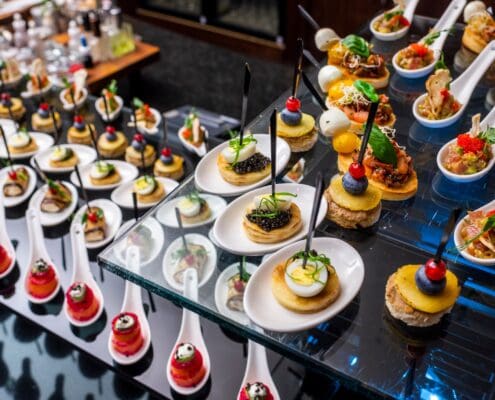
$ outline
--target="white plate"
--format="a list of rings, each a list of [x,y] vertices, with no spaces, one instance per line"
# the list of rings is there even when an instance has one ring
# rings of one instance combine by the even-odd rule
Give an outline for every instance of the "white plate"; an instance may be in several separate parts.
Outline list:
[[[491,258],[483,259],[475,257],[471,255],[465,250],[461,250],[460,253],[463,257],[472,262],[477,264],[482,265],[488,266],[495,265],[495,258]],[[454,233],[454,242],[457,249],[462,246],[464,242],[461,236],[461,227],[464,222],[465,216],[456,226]],[[477,209],[476,211],[482,211],[487,212],[495,209],[495,200],[494,200]]]
[[[78,166],[81,167],[91,163],[96,159],[96,151],[92,148],[88,146],[84,145],[76,144],[63,144],[59,146],[72,149],[79,159]],[[50,156],[54,148],[55,147],[51,147],[40,152],[33,157],[36,159],[42,171],[49,173],[65,173],[73,171],[74,167],[55,168],[50,165]],[[35,167],[33,159],[31,159],[30,164]]]
[[[37,132],[29,132],[30,136],[35,140],[38,146],[36,150],[19,154],[11,153],[11,159],[25,159],[30,157],[51,147],[54,143],[54,138],[48,134]],[[4,140],[0,140],[0,158],[7,158],[7,155],[3,141]],[[6,133],[8,141],[8,137],[15,133],[13,130],[10,134]]]
[[[185,235],[188,243],[196,244],[204,246],[207,252],[207,261],[203,268],[203,272],[198,282],[198,287],[202,287],[211,277],[217,265],[217,255],[215,247],[209,239],[201,234],[191,233]],[[183,285],[176,282],[173,276],[175,269],[176,262],[174,261],[172,256],[175,251],[182,247],[182,238],[180,237],[172,242],[167,249],[163,258],[162,269],[163,274],[167,283],[175,289],[179,291],[183,291]]]
[[[244,304],[248,317],[256,324],[265,329],[280,332],[292,332],[309,329],[333,317],[345,308],[354,298],[360,290],[364,277],[364,264],[358,252],[348,244],[341,240],[334,238],[320,238],[313,238],[312,248],[318,252],[326,254],[330,259],[339,279],[341,292],[336,301],[323,310],[315,313],[307,314],[296,313],[285,308],[277,302],[271,291],[271,277],[274,267],[278,264],[285,261],[298,251],[304,250],[305,241],[300,241],[280,250],[263,262],[249,281],[245,291]]]
[[[290,192],[298,195],[292,200],[300,209],[303,226],[300,231],[293,236],[278,243],[265,244],[261,243],[256,243],[250,240],[245,233],[243,228],[242,223],[246,208],[253,202],[254,197],[258,195],[271,193],[271,186],[266,186],[247,193],[230,203],[225,210],[217,219],[213,228],[215,237],[220,247],[234,254],[247,255],[261,255],[278,250],[302,238],[307,234],[313,201],[315,188],[304,184],[290,184],[279,184],[275,187],[277,192]],[[327,202],[323,199],[321,203],[316,225],[318,226],[323,220],[327,211]]]
[[[131,181],[121,185],[117,188],[111,193],[111,200],[116,203],[120,206],[126,208],[133,208],[132,196],[134,181]],[[145,209],[150,208],[160,202],[164,198],[170,194],[179,184],[175,181],[171,179],[162,177],[154,177],[157,181],[161,182],[164,187],[165,191],[165,196],[161,199],[155,202],[149,203],[140,203],[139,200],[137,205],[139,209]]]
[[[4,194],[4,206],[8,208],[9,207],[14,207],[22,203],[28,199],[36,188],[37,177],[35,172],[30,167],[23,165],[17,164],[12,165],[14,168],[23,167],[28,171],[29,177],[29,183],[27,188],[23,195],[15,197],[6,197]],[[11,170],[11,166],[4,168],[0,170],[0,181],[1,189],[3,192],[3,186],[7,177],[8,172]]]
[[[62,223],[68,220],[76,208],[78,199],[78,193],[76,188],[69,182],[63,181],[63,183],[70,191],[72,195],[72,200],[71,204],[60,213],[48,213],[41,211],[40,205],[45,193],[48,188],[46,184],[36,191],[32,197],[29,203],[29,207],[33,207],[34,209],[39,210],[40,218],[40,222],[42,226],[51,227]]]
[[[249,325],[249,319],[244,312],[234,311],[227,307],[228,280],[239,272],[239,262],[237,262],[228,266],[218,277],[215,286],[215,304],[219,312],[223,315],[241,324],[245,325]],[[247,272],[253,275],[258,267],[254,264],[246,262],[245,267]]]
[[[95,185],[91,182],[89,174],[94,163],[88,164],[81,167],[79,169],[84,186],[86,190],[100,191],[113,189],[128,182],[133,181],[138,175],[138,169],[133,165],[124,161],[118,160],[104,160],[114,165],[119,172],[121,176],[121,180],[117,183],[105,185]],[[70,180],[75,186],[79,187],[79,181],[74,170],[70,176]]]
[[[164,242],[164,235],[162,227],[154,217],[147,217],[140,222],[152,232],[152,243],[149,257],[140,261],[140,268],[148,265],[156,259],[162,250]],[[125,257],[128,246],[125,239],[117,244],[114,248],[114,254],[121,264],[125,265]],[[132,220],[126,221],[119,229],[115,237],[117,241],[122,233],[130,226],[136,222],[133,218]]]
[[[198,164],[195,171],[195,182],[197,187],[202,191],[208,192],[224,196],[236,196],[268,183],[271,179],[270,175],[263,179],[251,185],[236,186],[225,181],[218,170],[217,163],[217,157],[224,148],[228,146],[228,140],[226,142],[216,147],[204,156]],[[289,160],[291,153],[289,146],[283,139],[277,137],[277,175],[282,172]],[[257,141],[257,151],[270,158],[270,137],[266,134],[254,134]]]
[[[183,222],[184,228],[192,228],[208,224],[214,221],[226,207],[227,203],[223,198],[213,195],[200,193],[200,197],[206,201],[211,211],[210,217],[200,222],[191,223]],[[175,208],[178,204],[185,196],[182,196],[171,200],[162,206],[157,210],[156,217],[163,225],[174,228],[178,228],[178,225],[175,213]]]
[[[105,199],[90,200],[90,207],[100,207],[104,212],[106,222],[105,237],[103,240],[94,242],[85,242],[88,249],[96,249],[104,246],[113,240],[122,222],[122,213],[119,207],[112,201]],[[82,226],[82,217],[87,208],[84,204],[76,213],[71,224],[80,223]]]

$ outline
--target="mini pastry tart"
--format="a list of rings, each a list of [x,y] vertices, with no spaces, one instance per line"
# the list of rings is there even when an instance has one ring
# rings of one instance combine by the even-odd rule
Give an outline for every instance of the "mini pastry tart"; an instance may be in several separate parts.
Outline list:
[[[193,387],[198,385],[203,379],[207,372],[203,362],[203,357],[197,348],[192,343],[179,343],[176,348],[174,355],[171,361],[170,369],[171,377],[176,384],[181,387]]]
[[[15,121],[21,120],[24,115],[26,110],[21,99],[19,98],[11,97],[9,93],[5,92],[1,94],[0,109],[0,118],[11,119],[11,115]]]
[[[490,259],[495,258],[495,233],[492,228],[495,223],[495,210],[484,213],[486,212],[479,210],[477,211],[470,211],[467,216],[462,220],[460,234],[463,242],[460,249],[465,251],[474,257],[481,259]]]
[[[91,131],[89,125],[91,125],[93,132],[96,132],[94,124],[86,124],[83,119],[81,115],[74,116],[73,124],[68,130],[67,135],[67,139],[68,143],[75,144],[80,144],[92,146],[94,141],[91,138]]]
[[[241,268],[242,274],[238,273],[230,277],[227,282],[227,290],[226,305],[229,310],[240,312],[244,312],[244,306],[243,304],[245,288],[251,276],[245,269],[244,266]],[[245,262],[244,257],[241,263]]]
[[[429,48],[428,43],[428,36],[423,42],[413,43],[398,52],[395,59],[396,62],[399,67],[408,70],[415,70],[427,67],[428,66],[435,62],[435,55],[433,50]]]
[[[56,124],[55,126],[53,119],[50,114],[50,109],[48,103],[41,103],[36,113],[33,114],[31,118],[31,124],[34,130],[43,132],[48,133],[56,133],[56,128],[60,128],[62,124],[60,115],[57,111],[53,111]]]
[[[66,293],[67,309],[68,314],[75,320],[83,322],[91,320],[98,313],[99,307],[99,302],[91,288],[83,282],[74,282],[70,287]]]
[[[188,144],[198,149],[204,145],[206,136],[206,129],[200,124],[200,120],[197,114],[193,111],[191,111],[184,121],[184,125],[179,129],[178,134],[180,138]]]
[[[419,114],[424,118],[431,120],[442,120],[450,117],[457,113],[460,109],[461,105],[454,97],[449,90],[449,86],[452,79],[449,70],[445,69],[437,69],[428,79],[426,82],[426,86],[427,94],[423,102],[420,103],[418,107]]]
[[[403,201],[415,195],[418,187],[418,181],[411,156],[408,155],[405,148],[399,145],[395,139],[394,130],[386,128],[381,129],[374,124],[370,137],[363,161],[363,164],[370,184],[381,191],[383,200],[398,201]],[[352,154],[338,154],[338,165],[339,171],[343,173],[348,170],[349,166],[358,159],[359,144]]]
[[[144,338],[139,320],[136,314],[129,312],[122,312],[112,320],[112,337],[111,341],[113,349],[119,353],[128,356],[135,354],[141,349],[144,343]]]
[[[96,110],[102,119],[106,122],[111,122],[118,118],[123,107],[123,101],[121,97],[116,94],[118,89],[116,80],[112,80],[108,87],[102,90],[101,95],[102,96],[95,101],[95,106]],[[105,107],[105,103],[102,98],[104,95],[108,108],[108,117]]]
[[[274,398],[268,386],[260,382],[255,382],[253,383],[247,383],[241,390],[238,396],[238,400],[273,400]]]
[[[183,247],[180,248],[172,254],[172,259],[175,263],[175,268],[173,277],[176,282],[182,285],[185,271],[189,268],[193,268],[197,270],[198,276],[198,281],[201,281],[203,274],[204,267],[208,259],[208,253],[203,245],[187,242],[187,249]]]
[[[119,158],[125,154],[128,143],[126,136],[122,132],[118,131],[112,126],[107,126],[105,132],[106,133],[101,134],[98,140],[97,144],[100,155],[105,158]]]
[[[72,195],[69,189],[62,183],[58,181],[54,181],[48,180],[48,189],[45,194],[41,202],[40,208],[42,212],[51,213],[58,213],[62,211],[68,207],[72,202]]]
[[[257,243],[277,243],[282,241],[291,237],[301,230],[302,226],[301,212],[299,208],[291,199],[297,196],[295,194],[282,192],[277,193],[273,196],[270,194],[257,196],[254,200],[253,204],[247,208],[243,220],[243,227],[246,234],[249,239]]]
[[[8,145],[9,151],[13,154],[20,154],[37,151],[38,145],[32,136],[26,131],[21,130],[16,133],[8,137]]]
[[[31,268],[26,278],[26,290],[31,296],[37,299],[43,299],[48,297],[58,288],[58,279],[53,266],[49,265],[42,259],[38,259]]]
[[[150,134],[152,135],[158,133],[158,125],[160,124],[161,118],[160,114],[157,109],[152,108],[147,104],[143,102],[137,98],[133,98],[133,105],[136,109],[137,126],[134,120],[134,115],[131,115],[131,123],[130,125],[135,127],[138,132],[145,134]]]
[[[180,214],[183,223],[188,224],[197,223],[203,221],[207,219],[211,216],[211,210],[209,206],[207,201],[202,198],[196,191],[194,191],[183,197],[177,204]]]
[[[328,64],[337,66],[347,76],[354,79],[361,79],[366,81],[373,85],[377,89],[387,87],[390,75],[385,63],[384,58],[380,55],[373,53],[370,45],[366,40],[359,36],[352,34],[339,41],[333,43],[328,50]]]
[[[89,173],[89,178],[92,184],[96,186],[109,185],[117,183],[121,181],[121,176],[119,172],[116,167],[112,164],[108,162],[100,160],[95,162],[92,166]]]
[[[6,179],[3,185],[3,193],[5,197],[15,197],[22,196],[26,191],[29,185],[30,177],[28,172],[25,167],[18,167],[14,169],[9,171],[8,171]]]
[[[0,274],[6,273],[5,272],[10,266],[12,262],[12,258],[8,251],[4,246],[0,245]]]
[[[136,180],[134,183],[134,190],[137,194],[137,200],[142,203],[152,203],[157,202],[162,199],[166,195],[165,190],[162,184],[153,177],[148,175],[144,175]]]
[[[217,164],[220,174],[224,180],[234,185],[239,186],[248,185],[259,181],[269,175],[271,163],[269,158],[256,151],[256,139],[250,134],[244,137],[241,146],[239,137],[235,137],[229,141],[229,145],[222,150],[218,156],[217,160]]]
[[[63,146],[56,146],[50,155],[49,159],[49,163],[51,167],[56,168],[63,168],[72,167],[76,165],[79,161],[77,154],[69,147]]]
[[[84,234],[86,242],[96,242],[104,240],[106,237],[106,230],[107,226],[103,209],[96,207],[91,207],[85,211],[82,217],[81,222],[84,228]]]
[[[335,270],[332,266],[329,258],[322,254],[311,251],[307,254],[303,251],[295,254],[284,263],[277,265],[272,272],[272,292],[277,301],[284,307],[292,311],[300,313],[314,313],[326,308],[336,300],[340,293],[340,285],[338,277]],[[306,254],[307,261],[306,266],[302,266]]]
[[[148,167],[152,165],[156,158],[156,152],[153,146],[147,143],[143,135],[139,134],[135,134],[131,145],[126,149],[125,154],[125,160],[130,163],[138,167],[143,167],[143,157],[144,159],[144,167]]]
[[[411,25],[410,21],[404,17],[404,10],[395,8],[386,12],[380,17],[375,20],[372,26],[377,32],[384,33],[391,33],[399,31],[406,27]]]
[[[7,88],[16,86],[23,78],[23,74],[21,73],[20,68],[18,61],[14,58],[9,58],[2,61],[1,64],[0,73],[4,84]]]
[[[153,171],[155,176],[166,177],[175,180],[180,180],[184,175],[184,160],[181,156],[172,153],[171,147],[166,147],[161,151],[160,156],[156,161],[154,165]]]
[[[469,15],[466,21],[467,23],[462,38],[462,43],[466,48],[475,53],[478,54],[485,48],[488,43],[495,39],[495,21],[492,15],[487,11],[485,5],[485,9],[481,9],[474,12]]]

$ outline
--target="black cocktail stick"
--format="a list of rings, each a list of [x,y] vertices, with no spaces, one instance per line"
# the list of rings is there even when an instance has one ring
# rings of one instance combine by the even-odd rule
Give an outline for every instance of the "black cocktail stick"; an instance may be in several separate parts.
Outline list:
[[[251,75],[249,64],[245,62],[244,76],[244,80],[242,100],[241,121],[240,125],[239,138],[239,144],[242,145],[247,116],[248,98],[250,85]]]
[[[300,13],[305,20],[312,26],[314,30],[319,30],[320,28],[320,26],[308,12],[299,4],[298,7]]]
[[[303,71],[302,74],[303,82],[314,98],[318,103],[322,109],[324,111],[328,110],[328,108],[324,100],[321,96],[317,90],[312,84],[308,77],[307,76]]]
[[[378,108],[378,102],[372,102],[371,105],[370,110],[366,124],[364,134],[362,140],[358,158],[357,162],[362,165],[362,163],[373,126],[376,115]]]
[[[271,165],[271,187],[272,195],[274,198],[276,191],[276,174],[277,176],[276,167],[276,157],[277,149],[276,151],[277,139],[277,109],[274,109],[270,117],[270,127],[269,131],[270,137],[270,143]]]
[[[314,235],[314,231],[316,226],[316,222],[321,202],[323,190],[323,178],[321,172],[322,171],[318,171],[316,178],[315,185],[315,193],[311,215],[310,220],[309,229],[307,235],[303,261],[303,268],[305,268],[307,263],[307,258],[311,249],[312,240]]]
[[[300,81],[301,74],[302,70],[303,54],[303,48],[304,46],[302,38],[298,38],[296,45],[296,60],[294,68],[293,82],[292,87],[292,97],[297,97],[297,93]]]
[[[185,235],[181,217],[179,209],[176,206],[175,208],[175,213],[179,229],[179,233],[181,237],[183,244],[184,248],[188,253],[188,248],[187,241]]]
[[[441,258],[446,246],[450,236],[455,226],[461,212],[461,208],[456,208],[452,210],[447,223],[445,226],[441,239],[434,258],[435,262],[438,263],[441,261]]]
[[[309,50],[305,49],[304,48],[303,53],[304,57],[316,68],[320,69],[320,65],[319,63]]]

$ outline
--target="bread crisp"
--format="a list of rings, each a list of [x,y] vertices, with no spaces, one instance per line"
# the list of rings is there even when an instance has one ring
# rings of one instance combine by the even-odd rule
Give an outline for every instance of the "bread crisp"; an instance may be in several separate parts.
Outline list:
[[[224,156],[220,153],[217,158],[217,166],[220,174],[224,180],[234,185],[239,186],[249,185],[258,182],[270,174],[271,170],[271,164],[269,164],[263,169],[259,171],[246,173],[247,174],[239,174],[234,171],[229,163],[225,160]]]

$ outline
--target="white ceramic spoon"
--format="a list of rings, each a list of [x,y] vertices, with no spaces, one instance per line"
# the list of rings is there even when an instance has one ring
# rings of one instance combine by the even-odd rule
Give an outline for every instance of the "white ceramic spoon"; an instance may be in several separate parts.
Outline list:
[[[67,100],[65,96],[66,92],[70,89],[63,89],[59,94],[59,99],[61,102],[65,111],[73,111],[74,107],[74,103],[67,101]],[[82,91],[82,96],[77,100],[76,101],[76,106],[79,107],[83,105],[87,99],[88,95],[88,91],[86,88],[82,88],[81,93]]]
[[[37,298],[30,295],[26,289],[26,295],[30,302],[37,304],[42,304],[51,301],[58,293],[60,289],[60,277],[57,268],[51,259],[45,246],[43,233],[40,220],[39,212],[35,209],[30,207],[27,211],[26,216],[26,220],[28,231],[29,248],[28,255],[28,261],[26,267],[24,282],[26,282],[32,267],[37,260],[42,259],[49,265],[53,267],[57,281],[57,285],[54,291],[49,296],[42,298]]]
[[[461,107],[453,116],[439,120],[430,120],[420,115],[419,110],[419,105],[423,103],[427,95],[427,92],[417,98],[413,105],[413,114],[417,121],[423,126],[431,128],[440,128],[452,125],[461,117],[477,84],[487,70],[495,59],[495,41],[493,39],[462,74],[450,84],[450,91],[455,98],[460,102]]]
[[[457,138],[454,138],[443,146],[439,151],[436,158],[438,168],[443,175],[448,179],[455,182],[468,183],[481,179],[492,169],[495,164],[495,144],[491,145],[492,151],[492,157],[485,168],[477,173],[466,175],[457,174],[447,170],[444,166],[444,160],[447,155],[449,147],[453,144],[457,142]],[[495,106],[486,116],[480,124],[481,131],[485,131],[488,127],[495,126]]]
[[[104,309],[104,299],[102,293],[91,272],[87,252],[85,246],[85,240],[82,226],[78,223],[72,225],[70,232],[71,245],[72,249],[72,269],[73,269],[70,287],[74,283],[85,283],[93,292],[95,297],[99,303],[99,307],[97,312],[91,319],[84,321],[75,320],[68,311],[68,306],[66,298],[64,301],[64,311],[68,320],[73,326],[80,327],[88,326],[98,320]]]
[[[488,258],[484,259],[473,256],[465,249],[463,250],[459,250],[460,254],[466,259],[476,264],[488,266],[495,265],[495,258]],[[461,236],[461,228],[464,223],[465,217],[456,225],[454,233],[454,241],[455,245],[458,249],[464,245],[464,241]],[[495,209],[495,200],[494,200],[477,209],[476,211],[482,211],[486,213]]]
[[[141,288],[135,284],[128,280],[126,280],[123,304],[121,308],[121,313],[126,312],[132,312],[136,315],[141,326],[141,330],[144,340],[142,347],[138,352],[130,356],[126,356],[118,352],[113,348],[112,343],[113,333],[110,334],[108,342],[108,350],[113,360],[120,365],[129,365],[135,363],[145,356],[151,344],[151,331],[144,309],[142,301]],[[126,265],[129,270],[136,272],[139,268],[139,249],[135,246],[130,246],[127,251],[126,256]]]
[[[376,21],[384,17],[385,14],[391,12],[400,10],[400,5],[398,5],[392,9],[381,14],[374,18],[370,23],[370,30],[375,37],[380,40],[385,41],[392,41],[397,40],[405,36],[409,30],[410,26],[405,26],[401,29],[395,32],[383,33],[375,30],[374,25]],[[411,24],[413,19],[415,11],[420,0],[409,0],[405,6],[403,10],[403,15]]]
[[[399,50],[393,57],[392,62],[396,73],[406,78],[418,78],[426,76],[432,72],[436,63],[441,55],[443,47],[452,27],[460,16],[466,3],[466,0],[452,0],[447,8],[430,32],[421,39],[418,43],[423,43],[426,38],[434,32],[439,32],[439,37],[430,45],[427,47],[432,50],[434,54],[434,59],[432,63],[422,68],[416,69],[405,69],[399,66],[397,61],[399,54],[402,50]]]
[[[183,313],[180,331],[167,362],[167,369],[166,373],[168,382],[172,389],[176,392],[184,396],[191,395],[199,391],[205,385],[209,378],[211,366],[209,354],[202,336],[199,316],[191,311],[183,307]],[[183,387],[176,384],[171,375],[171,363],[173,359],[176,348],[180,343],[190,343],[198,349],[203,358],[203,364],[206,370],[204,378],[194,387]],[[184,296],[193,301],[198,303],[198,281],[197,270],[190,268],[184,272]]]
[[[158,133],[160,124],[162,119],[161,114],[157,109],[151,108],[150,107],[150,111],[153,115],[155,119],[155,122],[151,128],[147,128],[144,123],[140,122],[138,122],[137,127],[136,127],[134,119],[134,115],[131,115],[131,119],[129,123],[128,124],[129,127],[135,127],[138,132],[143,134],[154,135]]]
[[[193,145],[182,136],[183,128],[180,128],[178,132],[178,136],[181,142],[186,149],[191,152],[196,154],[200,157],[203,157],[207,152],[206,144],[205,140],[199,147],[197,147]],[[209,136],[208,130],[203,126],[202,126],[204,133],[205,139],[208,140]]]
[[[11,272],[15,265],[16,261],[16,254],[7,230],[6,225],[5,213],[4,202],[5,200],[3,195],[3,191],[0,190],[0,243],[6,250],[8,254],[11,259],[10,263],[6,270],[0,273],[0,279],[6,276]]]
[[[248,352],[246,368],[242,383],[237,397],[238,399],[240,393],[248,383],[252,384],[258,382],[263,383],[270,391],[274,400],[281,400],[271,375],[267,360],[266,351],[264,347],[250,340],[248,342]]]

